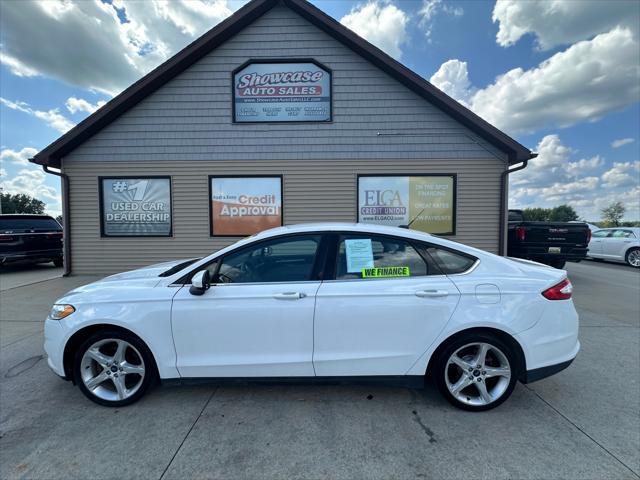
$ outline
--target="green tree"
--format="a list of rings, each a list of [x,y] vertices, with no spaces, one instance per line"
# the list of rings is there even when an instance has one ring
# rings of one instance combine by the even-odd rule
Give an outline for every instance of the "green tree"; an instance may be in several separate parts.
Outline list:
[[[622,202],[618,201],[619,202],[613,202],[608,206],[601,210],[603,221],[606,225],[610,227],[615,227],[619,226],[622,219],[626,210],[625,206]]]
[[[548,221],[550,214],[550,209],[537,207],[533,208],[527,208],[523,210],[524,219],[527,221]]]
[[[1,212],[4,214],[16,213],[37,214],[43,214],[45,211],[45,203],[27,194],[20,194],[0,193]]]
[[[563,205],[558,206],[551,209],[548,220],[556,222],[566,222],[578,220],[579,218],[578,214],[575,211],[570,205],[563,204]]]

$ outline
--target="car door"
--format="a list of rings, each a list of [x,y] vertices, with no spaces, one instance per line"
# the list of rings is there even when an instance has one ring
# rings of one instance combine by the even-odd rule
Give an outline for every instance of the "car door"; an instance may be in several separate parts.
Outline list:
[[[172,311],[172,325],[177,358],[177,367],[182,377],[256,377],[313,376],[312,356],[313,344],[313,317],[316,293],[320,284],[317,271],[322,236],[318,234],[282,236],[240,247],[207,266],[212,275],[212,287],[201,295],[192,295],[187,284],[174,296]]]
[[[450,318],[459,300],[459,291],[447,277],[434,270],[434,266],[427,263],[410,243],[399,238],[365,234],[345,234],[335,238],[334,254],[329,260],[335,262],[333,279],[323,281],[317,295],[314,328],[314,351],[313,362],[317,376],[404,375],[435,339]]]
[[[588,255],[595,258],[600,258],[603,254],[603,245],[607,238],[612,232],[609,230],[598,230],[593,232],[591,240],[588,247]]]
[[[612,259],[624,260],[624,256],[627,248],[633,241],[633,233],[631,230],[621,229],[614,229],[610,236],[606,238],[602,245],[603,245],[603,255]]]

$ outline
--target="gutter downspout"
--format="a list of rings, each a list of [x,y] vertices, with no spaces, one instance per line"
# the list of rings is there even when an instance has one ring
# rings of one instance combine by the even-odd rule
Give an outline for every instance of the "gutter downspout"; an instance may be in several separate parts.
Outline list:
[[[501,177],[500,213],[499,245],[499,255],[506,256],[507,252],[505,247],[506,229],[507,197],[508,175],[512,173],[526,168],[529,160],[537,157],[538,153],[532,153],[530,159],[525,159],[522,163],[515,167],[502,172]]]
[[[71,273],[71,254],[70,231],[70,200],[69,196],[70,192],[69,185],[69,177],[61,171],[57,172],[53,170],[52,171],[48,165],[43,165],[44,172],[60,177],[62,181],[63,215],[63,256],[64,266],[63,277],[68,277]]]

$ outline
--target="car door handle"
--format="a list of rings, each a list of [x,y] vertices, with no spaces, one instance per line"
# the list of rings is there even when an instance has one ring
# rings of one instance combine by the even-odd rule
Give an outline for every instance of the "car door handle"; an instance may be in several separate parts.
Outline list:
[[[415,292],[415,295],[419,297],[444,297],[448,296],[449,292],[445,290],[420,290]]]
[[[303,298],[307,296],[306,293],[298,292],[285,292],[281,293],[277,293],[273,295],[273,298],[283,300],[295,300]]]

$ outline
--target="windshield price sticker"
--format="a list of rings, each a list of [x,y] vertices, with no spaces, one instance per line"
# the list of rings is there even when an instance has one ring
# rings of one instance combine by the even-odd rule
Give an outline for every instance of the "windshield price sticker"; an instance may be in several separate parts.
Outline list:
[[[396,267],[385,267],[363,268],[362,271],[362,278],[371,278],[394,277],[406,277],[410,276],[410,270],[408,266],[400,266]]]
[[[372,268],[374,264],[373,252],[371,239],[349,239],[345,241],[345,245],[347,265],[347,271],[350,273],[355,273],[360,272],[365,268]]]

